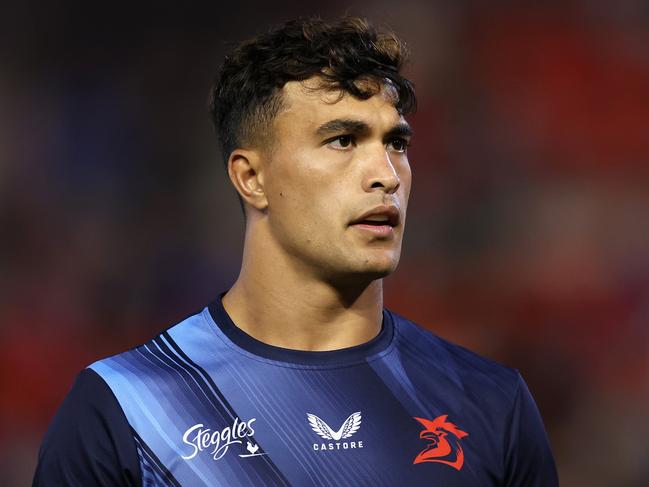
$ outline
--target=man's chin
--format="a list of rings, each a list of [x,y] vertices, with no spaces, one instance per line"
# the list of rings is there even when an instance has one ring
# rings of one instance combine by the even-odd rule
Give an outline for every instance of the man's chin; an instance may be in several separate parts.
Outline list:
[[[367,278],[377,279],[385,277],[393,273],[397,268],[399,261],[399,253],[392,251],[388,252],[376,253],[361,257],[361,261],[357,263],[357,268],[356,270],[358,274],[367,276]]]
[[[398,263],[391,264],[377,265],[379,264],[361,266],[347,269],[339,273],[334,279],[338,284],[340,286],[358,286],[362,287],[368,285],[373,281],[387,277],[395,271]]]

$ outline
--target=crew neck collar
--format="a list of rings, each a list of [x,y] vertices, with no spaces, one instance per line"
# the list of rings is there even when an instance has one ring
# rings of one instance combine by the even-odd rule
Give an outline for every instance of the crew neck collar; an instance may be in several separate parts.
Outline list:
[[[222,302],[223,292],[207,307],[212,319],[221,332],[236,346],[251,354],[275,361],[306,365],[348,365],[353,363],[362,362],[386,349],[392,341],[394,333],[393,319],[389,311],[384,308],[381,330],[377,336],[365,343],[351,347],[328,351],[307,351],[284,348],[271,345],[256,339],[239,328],[232,320],[224,308]]]

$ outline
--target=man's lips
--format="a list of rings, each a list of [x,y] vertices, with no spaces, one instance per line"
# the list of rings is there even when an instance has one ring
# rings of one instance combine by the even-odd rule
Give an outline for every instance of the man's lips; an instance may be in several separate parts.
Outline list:
[[[374,208],[366,212],[351,222],[350,226],[370,233],[378,237],[387,237],[393,234],[394,227],[398,225],[400,221],[400,214],[397,207],[383,205]]]
[[[380,205],[364,213],[349,224],[352,225],[358,225],[381,226],[386,225],[392,227],[397,226],[400,222],[400,212],[396,206]]]

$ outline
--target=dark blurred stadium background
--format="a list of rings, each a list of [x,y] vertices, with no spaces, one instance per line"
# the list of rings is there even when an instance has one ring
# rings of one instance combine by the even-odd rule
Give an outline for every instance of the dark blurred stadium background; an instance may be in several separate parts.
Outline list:
[[[458,1],[356,1],[353,6],[336,0],[304,6],[302,2],[163,3],[27,2],[0,6],[0,485],[28,485],[43,432],[78,371],[96,359],[128,348],[203,306],[234,281],[240,260],[243,225],[235,194],[227,182],[205,109],[208,89],[223,53],[235,42],[295,16],[315,14],[330,18],[346,12],[365,15],[398,31],[414,51],[408,70],[418,89],[419,110],[411,120],[417,133],[411,152],[414,181],[402,262],[397,273],[386,280],[386,304],[443,336],[521,370],[538,401],[550,435],[564,486],[649,486],[649,3],[643,0],[534,2]]]

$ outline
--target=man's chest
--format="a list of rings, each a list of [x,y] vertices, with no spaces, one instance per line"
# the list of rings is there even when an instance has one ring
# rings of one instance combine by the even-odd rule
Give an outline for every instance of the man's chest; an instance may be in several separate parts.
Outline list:
[[[180,397],[178,385],[162,385],[161,391],[165,406],[153,420],[159,423],[158,428],[152,427],[152,418],[140,417],[140,424],[133,425],[162,467],[182,485],[336,485],[444,485],[496,485],[500,474],[502,451],[490,429],[484,427],[484,417],[466,400],[448,400],[442,390],[438,396],[412,397],[412,393],[383,379],[373,369],[340,371],[297,371],[226,367],[194,379],[191,393]]]

